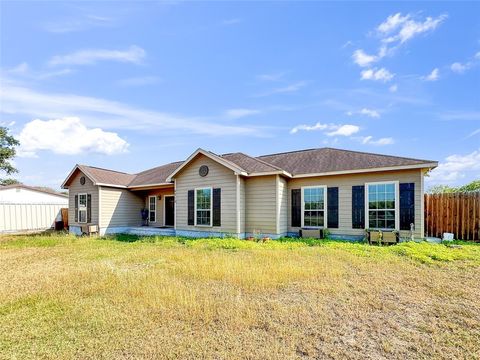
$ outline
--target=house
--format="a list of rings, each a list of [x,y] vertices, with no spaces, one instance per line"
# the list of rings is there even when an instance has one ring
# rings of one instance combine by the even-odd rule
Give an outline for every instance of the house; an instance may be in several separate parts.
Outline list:
[[[365,228],[374,228],[398,230],[408,236],[413,223],[415,237],[424,237],[424,175],[439,164],[435,161],[424,160],[328,148],[321,148],[280,153],[254,157],[239,152],[220,155],[199,148],[184,161],[167,164],[135,174],[131,174],[83,165],[76,165],[61,186],[69,189],[69,206],[70,232],[80,234],[83,224],[97,224],[101,234],[115,233],[162,234],[197,237],[230,235],[241,238],[255,234],[276,238],[287,235],[296,236],[302,228],[327,228],[332,236],[355,239],[363,237]],[[141,208],[148,208],[148,226],[142,227]]]
[[[61,213],[61,208],[67,208],[69,199],[68,195],[59,193],[55,191],[39,187],[34,187],[21,184],[12,184],[14,185],[0,186],[0,233],[13,232],[18,232],[49,229],[54,226],[56,221],[62,220]]]

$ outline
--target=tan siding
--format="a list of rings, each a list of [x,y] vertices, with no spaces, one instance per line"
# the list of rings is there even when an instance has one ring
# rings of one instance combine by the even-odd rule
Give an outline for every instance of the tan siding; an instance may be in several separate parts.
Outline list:
[[[101,228],[123,226],[140,226],[142,222],[140,210],[145,206],[143,198],[125,189],[112,188],[106,187],[100,187],[100,203],[101,209],[100,226]]]
[[[256,231],[262,233],[268,233],[277,234],[276,207],[276,180],[277,178],[275,174],[271,176],[252,177],[245,180],[245,188],[246,192],[245,203],[246,210],[245,231],[250,233]]]
[[[364,231],[361,229],[352,229],[351,208],[352,186],[357,185],[363,185],[368,182],[391,181],[399,181],[400,183],[411,182],[415,183],[415,236],[422,237],[422,228],[423,214],[421,210],[422,187],[421,182],[422,182],[421,173],[418,169],[408,170],[381,172],[362,174],[343,175],[308,178],[290,179],[288,182],[288,231],[298,231],[299,228],[291,228],[291,189],[300,188],[303,186],[324,185],[333,187],[338,185],[339,189],[339,229],[330,229],[332,234],[355,235],[363,235]]]
[[[245,179],[241,177],[239,177],[239,184],[240,200],[239,204],[240,220],[240,233],[244,233],[245,231]]]
[[[277,208],[278,224],[278,234],[284,233],[288,231],[288,224],[287,220],[288,214],[288,197],[287,182],[285,178],[278,176],[278,185],[277,183],[278,190],[277,194],[278,198]]]
[[[86,176],[82,172],[78,171],[76,176],[72,180],[69,187],[69,206],[68,210],[69,218],[69,225],[85,225],[85,223],[81,223],[75,222],[75,195],[78,195],[80,193],[84,193],[91,194],[91,224],[98,225],[99,215],[99,197],[98,186],[95,186],[91,180]],[[80,184],[80,180],[81,176],[85,176],[85,184],[83,185]]]
[[[218,232],[237,233],[236,223],[237,219],[236,214],[236,176],[233,171],[201,154],[193,160],[175,177],[176,187],[175,193],[176,197],[176,205],[177,209],[176,214],[176,226],[177,230],[191,230],[209,232]],[[221,188],[221,227],[216,227],[189,226],[187,221],[188,219],[188,190],[202,187]],[[200,165],[206,165],[210,168],[207,177],[201,177],[198,172]]]
[[[148,209],[149,204],[148,201],[149,196],[153,196],[154,195],[158,197],[156,203],[157,207],[156,222],[149,222],[149,226],[157,227],[164,225],[164,206],[165,196],[174,195],[174,191],[173,187],[166,189],[160,189],[150,190],[146,193],[145,198],[144,207]],[[159,201],[158,196],[161,195],[161,199]]]

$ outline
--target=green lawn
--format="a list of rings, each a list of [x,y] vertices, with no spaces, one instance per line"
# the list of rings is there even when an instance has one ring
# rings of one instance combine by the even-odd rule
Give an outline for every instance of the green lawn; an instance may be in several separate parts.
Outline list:
[[[58,358],[212,358],[219,359],[270,358],[399,358],[480,358],[480,244],[462,244],[462,248],[449,248],[443,245],[408,243],[387,247],[381,247],[335,241],[293,241],[288,239],[259,243],[230,239],[139,238],[128,236],[105,238],[78,238],[66,235],[0,236],[0,359]]]

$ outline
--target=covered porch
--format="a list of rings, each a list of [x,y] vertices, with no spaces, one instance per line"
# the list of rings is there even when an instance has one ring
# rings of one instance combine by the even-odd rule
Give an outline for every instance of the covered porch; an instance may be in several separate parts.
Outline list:
[[[132,228],[137,232],[144,232],[140,235],[142,235],[146,232],[158,232],[160,236],[162,232],[172,236],[171,233],[175,226],[175,202],[174,187],[173,184],[144,187],[131,189],[132,192],[143,198],[144,204],[144,208],[148,210],[148,215],[144,226]],[[150,235],[156,235],[157,233],[153,233]]]

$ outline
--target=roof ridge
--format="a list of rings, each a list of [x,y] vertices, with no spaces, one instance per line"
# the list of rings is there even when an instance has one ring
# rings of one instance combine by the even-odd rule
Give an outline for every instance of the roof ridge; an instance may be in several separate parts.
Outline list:
[[[86,165],[82,164],[78,164],[78,166],[89,168],[102,170],[107,171],[113,172],[121,174],[130,175],[136,175],[134,174],[128,173],[120,171],[104,168],[99,167],[95,166]]]
[[[276,169],[278,170],[285,171],[285,170],[275,165],[269,163],[265,161],[244,153],[242,152],[237,152],[239,153],[250,158],[260,162],[266,165]]]
[[[184,162],[184,160],[182,161],[176,161],[161,165],[150,168],[134,174],[132,175],[137,175],[142,174],[146,172],[166,166],[176,164],[178,163],[179,164]]]

